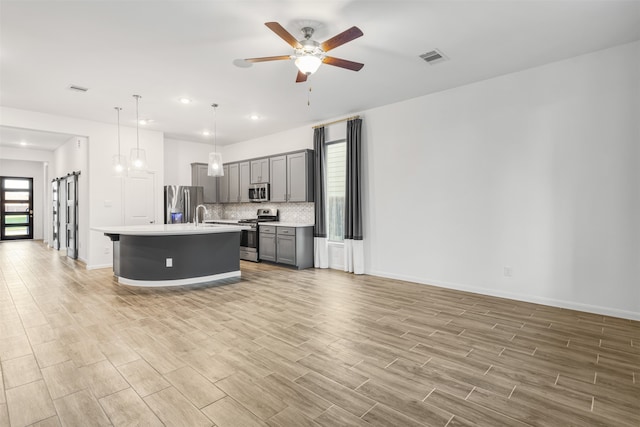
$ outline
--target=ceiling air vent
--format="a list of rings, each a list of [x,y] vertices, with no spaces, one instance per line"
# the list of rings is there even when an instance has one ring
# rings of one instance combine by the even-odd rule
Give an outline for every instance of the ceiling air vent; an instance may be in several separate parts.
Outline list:
[[[445,61],[448,59],[443,53],[436,49],[433,50],[422,54],[418,56],[423,59],[423,60],[431,65],[433,65],[437,63]]]
[[[71,85],[70,87],[69,85],[69,89],[74,91],[81,92],[87,92],[88,90],[88,88],[83,87],[75,85]]]

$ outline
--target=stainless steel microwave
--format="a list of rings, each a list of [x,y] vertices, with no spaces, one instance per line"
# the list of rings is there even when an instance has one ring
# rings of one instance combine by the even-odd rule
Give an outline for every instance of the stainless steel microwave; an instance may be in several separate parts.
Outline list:
[[[257,184],[250,186],[249,191],[249,200],[252,202],[264,202],[269,201],[270,194],[269,193],[269,183],[260,183],[262,184]]]

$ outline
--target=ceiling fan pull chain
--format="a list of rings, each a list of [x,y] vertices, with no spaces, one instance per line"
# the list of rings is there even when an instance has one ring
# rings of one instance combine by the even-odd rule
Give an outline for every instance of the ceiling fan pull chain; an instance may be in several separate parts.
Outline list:
[[[313,88],[309,87],[308,94],[308,101],[307,103],[309,107],[310,105],[310,97],[312,89]]]

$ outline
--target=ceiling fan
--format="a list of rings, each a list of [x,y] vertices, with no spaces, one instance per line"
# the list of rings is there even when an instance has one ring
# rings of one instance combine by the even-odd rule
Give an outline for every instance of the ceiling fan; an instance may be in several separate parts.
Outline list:
[[[295,49],[293,55],[287,55],[252,58],[244,59],[248,62],[262,62],[280,60],[294,60],[298,70],[296,81],[297,83],[306,81],[308,76],[314,73],[322,63],[355,71],[359,71],[365,64],[325,55],[327,52],[333,49],[357,38],[363,35],[362,31],[358,27],[354,26],[331,38],[321,43],[317,42],[311,38],[315,30],[308,26],[301,29],[304,39],[298,40],[277,22],[268,22],[264,24],[291,46]]]

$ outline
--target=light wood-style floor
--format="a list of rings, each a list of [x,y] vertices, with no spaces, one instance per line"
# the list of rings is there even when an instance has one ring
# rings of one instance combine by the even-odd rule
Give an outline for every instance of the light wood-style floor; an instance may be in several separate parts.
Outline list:
[[[87,271],[84,266],[44,247],[40,241],[0,243],[0,426],[97,426],[101,425],[234,426],[469,426],[577,425],[640,426],[640,322],[636,322],[385,279],[324,270],[295,271],[265,264],[242,263],[243,278],[220,286],[146,290],[123,287],[115,283],[110,269]]]

